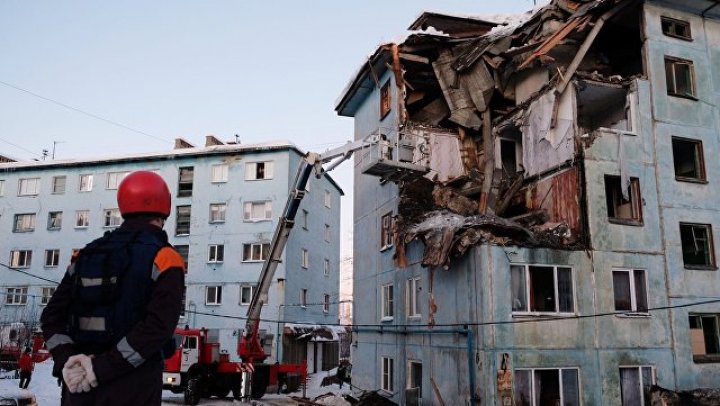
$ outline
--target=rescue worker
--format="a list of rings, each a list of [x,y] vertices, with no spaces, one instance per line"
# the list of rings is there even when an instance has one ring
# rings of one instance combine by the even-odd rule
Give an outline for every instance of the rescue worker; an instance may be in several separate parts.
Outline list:
[[[171,340],[181,312],[184,286],[184,259],[169,243],[167,235],[162,229],[171,209],[170,192],[164,180],[154,172],[138,171],[128,174],[118,187],[117,202],[124,221],[119,228],[90,243],[74,255],[64,277],[42,313],[41,320],[43,334],[54,361],[53,376],[63,379],[62,405],[161,405],[163,359],[160,349]]]
[[[24,353],[19,357],[18,363],[20,374],[19,389],[27,389],[29,385],[34,367],[30,348],[25,348]]]

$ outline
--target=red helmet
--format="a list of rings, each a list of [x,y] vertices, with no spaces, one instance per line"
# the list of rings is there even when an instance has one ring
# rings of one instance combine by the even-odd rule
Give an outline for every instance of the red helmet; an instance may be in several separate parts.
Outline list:
[[[162,177],[155,173],[150,171],[137,171],[129,174],[124,178],[118,188],[117,199],[121,215],[124,217],[130,214],[157,214],[164,218],[169,216],[171,208],[171,199],[168,187]]]

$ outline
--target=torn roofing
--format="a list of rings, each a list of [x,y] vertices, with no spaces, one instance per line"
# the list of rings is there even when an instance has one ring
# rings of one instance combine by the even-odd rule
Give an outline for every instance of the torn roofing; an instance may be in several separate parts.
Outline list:
[[[485,34],[500,23],[485,20],[468,16],[459,16],[427,11],[423,11],[420,15],[408,28],[408,30],[425,30],[430,27],[456,38],[472,37]]]

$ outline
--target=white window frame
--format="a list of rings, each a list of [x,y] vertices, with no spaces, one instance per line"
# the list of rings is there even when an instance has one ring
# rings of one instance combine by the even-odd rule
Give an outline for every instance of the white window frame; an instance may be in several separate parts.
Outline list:
[[[331,236],[331,230],[330,225],[326,224],[325,223],[324,230],[324,241],[329,242],[330,242]]]
[[[329,277],[330,273],[330,260],[326,258],[325,260],[324,258],[324,270],[323,268],[324,275],[325,277]]]
[[[381,368],[380,375],[380,389],[390,394],[394,393],[394,358],[390,357],[381,357],[380,364]]]
[[[332,196],[329,190],[325,190],[324,193],[324,206],[327,208],[331,208],[332,206]]]
[[[514,372],[530,371],[530,377],[529,381],[530,385],[530,397],[533,406],[535,405],[536,396],[535,373],[537,371],[557,371],[559,380],[559,391],[561,399],[560,404],[564,406],[565,402],[564,396],[563,377],[562,371],[567,370],[572,370],[576,371],[577,381],[577,387],[578,391],[577,395],[581,405],[583,396],[582,391],[582,385],[580,372],[580,368],[576,367],[557,367],[555,368],[515,368]],[[513,385],[516,385],[516,379],[513,375]],[[514,386],[514,391],[517,391]]]
[[[307,210],[303,209],[302,212],[302,220],[301,218],[302,223],[302,227],[304,230],[308,230],[308,221],[309,213]]]
[[[393,212],[389,212],[381,216],[380,221],[380,251],[383,251],[393,246],[393,230],[394,216]]]
[[[421,277],[414,277],[407,279],[406,284],[406,313],[408,318],[417,318],[421,317],[418,295],[421,288]]]
[[[211,203],[209,209],[210,214],[209,215],[209,223],[225,223],[226,219],[227,203]]]
[[[118,188],[123,179],[131,172],[128,171],[122,171],[118,172],[108,172],[106,176],[106,189],[111,190],[119,189]]]
[[[41,296],[40,305],[44,305],[43,306],[48,304],[50,299],[56,290],[56,287],[50,286],[46,286],[41,288]]]
[[[122,222],[122,217],[119,208],[110,208],[103,211],[104,226],[102,227],[108,228],[112,228],[120,226]]]
[[[0,180],[0,196],[4,196],[5,182],[5,180]]]
[[[228,178],[229,166],[228,164],[216,164],[211,166],[211,183],[224,183],[228,182]]]
[[[218,306],[222,304],[222,285],[210,285],[205,287],[205,304],[209,306]]]
[[[75,223],[75,228],[88,228],[90,223],[90,210],[77,210],[76,212]]]
[[[242,305],[250,305],[254,296],[255,292],[255,288],[256,289],[254,285],[241,285],[240,287],[240,291],[239,304]],[[245,301],[243,299],[243,292],[244,290],[248,290],[250,291],[249,296],[249,300]]]
[[[61,175],[57,176],[53,176],[52,178],[51,189],[51,194],[63,194],[66,192],[67,184],[67,176],[65,175]],[[59,181],[61,178],[62,180],[62,188],[60,188]]]
[[[220,263],[224,262],[224,244],[208,244],[208,254],[207,263]]]
[[[645,295],[645,301],[646,307],[649,307],[648,298],[648,272],[643,269],[631,269],[623,268],[621,269],[613,269],[613,303],[615,310],[620,313],[635,313],[648,315],[649,313],[647,309],[643,310],[638,310],[638,294],[641,293],[636,285],[635,274],[638,273],[642,273],[644,286],[643,287]],[[628,275],[629,281],[631,306],[631,310],[618,310],[615,305],[614,274],[617,273],[624,273]]]
[[[541,315],[571,315],[576,314],[577,305],[576,300],[576,292],[575,271],[573,267],[564,265],[542,264],[511,264],[510,272],[512,273],[512,267],[524,267],[525,291],[525,297],[527,310],[512,310],[512,315],[528,315],[532,316]],[[531,267],[535,267],[552,268],[553,272],[553,279],[555,303],[555,311],[539,311],[531,310],[530,298],[531,282],[529,273]],[[570,270],[570,280],[572,291],[572,311],[560,311],[560,296],[558,278],[558,268],[565,268]],[[511,301],[515,293],[511,292]]]
[[[39,194],[40,182],[40,177],[34,178],[23,178],[19,179],[18,184],[18,196],[35,196]]]
[[[307,308],[308,300],[308,289],[303,288],[300,292],[300,307],[303,308]]]
[[[323,313],[329,313],[330,309],[330,295],[328,294],[324,294],[323,297]]]
[[[13,228],[13,233],[21,233],[32,232],[35,230],[36,222],[36,213],[20,213],[14,215]]]
[[[243,207],[243,221],[246,222],[272,221],[272,201],[268,200],[263,200],[261,201],[252,201],[244,202]],[[262,209],[263,213],[263,217],[253,217],[254,208],[257,207],[257,211]]]
[[[59,266],[59,262],[60,250],[58,249],[46,249],[45,252],[44,268],[54,268]]]
[[[255,161],[253,162],[247,162],[245,166],[245,181],[253,181],[266,180],[273,179],[274,175],[274,161]],[[263,164],[263,172],[262,177],[258,177],[258,164]]]
[[[307,249],[303,248],[302,250],[301,248],[301,267],[305,269],[309,269],[309,263],[310,259],[309,256],[309,252]]]
[[[14,268],[29,268],[32,264],[32,250],[11,250],[10,257],[10,266]]]
[[[626,369],[635,370],[638,374],[639,388],[633,388],[639,390],[640,398],[640,404],[645,405],[645,396],[643,388],[645,386],[644,384],[643,369],[649,368],[651,373],[651,381],[648,385],[652,385],[656,384],[656,374],[655,367],[651,365],[620,365],[618,373],[619,373],[619,378],[621,401],[622,402],[623,385],[622,387],[622,377],[621,370]]]
[[[249,243],[243,244],[242,262],[263,262],[265,257],[269,255],[270,245],[271,244],[267,243],[255,242],[257,243]],[[256,258],[254,254],[257,246],[260,246],[260,258]],[[249,259],[246,258],[245,253],[249,249],[250,254]]]
[[[392,321],[394,318],[394,286],[392,283],[388,283],[381,286],[381,304],[380,308],[381,312],[381,321]]]
[[[13,306],[21,306],[27,304],[28,290],[28,286],[12,286],[6,288],[5,293],[6,293],[5,304]]]
[[[48,220],[47,229],[50,230],[59,230],[62,228],[63,212],[64,211],[52,211],[48,213]],[[57,226],[54,226],[55,223],[57,223]],[[56,220],[58,221],[53,221]]]
[[[88,192],[92,191],[93,187],[93,174],[80,174],[79,177],[79,192]]]
[[[176,222],[175,227],[175,236],[186,236],[190,234],[191,230],[192,209],[192,205],[180,205],[176,207],[176,214],[175,218]],[[181,225],[183,229],[180,229]],[[181,215],[181,211],[183,212]],[[187,224],[187,226],[184,225]],[[184,229],[187,228],[187,230]]]

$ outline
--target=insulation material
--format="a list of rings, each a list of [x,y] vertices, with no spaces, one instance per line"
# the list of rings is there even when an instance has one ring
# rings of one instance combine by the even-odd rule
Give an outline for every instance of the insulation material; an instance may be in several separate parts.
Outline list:
[[[459,138],[458,134],[448,132],[447,130],[424,127],[416,126],[418,127],[409,127],[405,130],[412,138],[418,144],[414,151],[413,161],[430,168],[427,178],[444,183],[467,175],[467,171],[463,163],[461,142]]]
[[[459,86],[459,81],[458,74],[452,69],[451,65],[454,59],[450,51],[444,51],[435,63],[432,64],[439,84],[442,89],[443,94],[451,112],[449,119],[458,124],[468,128],[479,129],[481,121],[476,112],[474,103],[467,89],[463,86]]]

